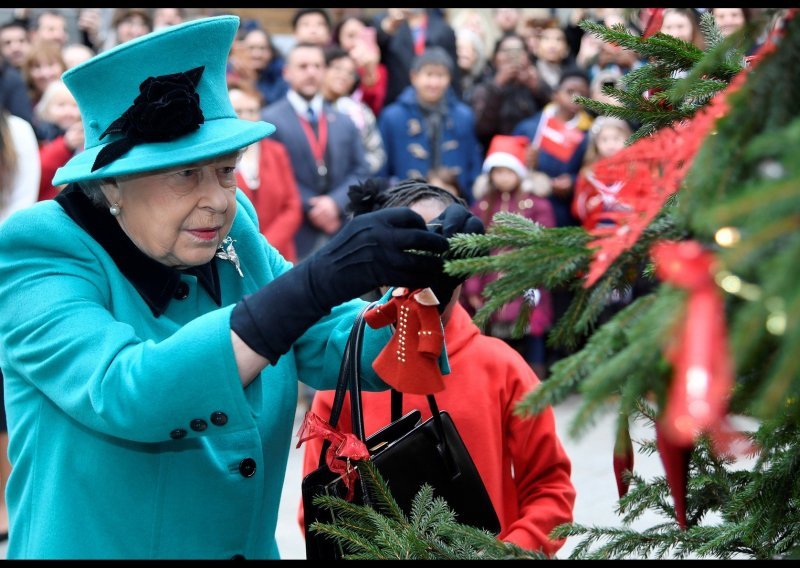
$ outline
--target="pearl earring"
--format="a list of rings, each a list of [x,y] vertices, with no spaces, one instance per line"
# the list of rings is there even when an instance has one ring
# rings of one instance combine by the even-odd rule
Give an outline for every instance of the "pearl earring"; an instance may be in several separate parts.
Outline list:
[[[118,203],[114,203],[111,207],[110,205],[109,211],[112,216],[118,216],[120,213],[121,209]]]

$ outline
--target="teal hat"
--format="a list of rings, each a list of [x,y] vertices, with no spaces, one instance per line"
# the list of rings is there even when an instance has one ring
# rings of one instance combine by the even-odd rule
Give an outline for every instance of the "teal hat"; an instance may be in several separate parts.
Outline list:
[[[268,122],[242,120],[237,117],[229,98],[226,80],[226,70],[228,55],[239,25],[238,16],[220,16],[195,20],[166,28],[119,45],[65,72],[61,78],[76,98],[82,116],[85,135],[85,149],[56,171],[52,185],[145,172],[196,162],[236,151],[273,133],[276,127]]]

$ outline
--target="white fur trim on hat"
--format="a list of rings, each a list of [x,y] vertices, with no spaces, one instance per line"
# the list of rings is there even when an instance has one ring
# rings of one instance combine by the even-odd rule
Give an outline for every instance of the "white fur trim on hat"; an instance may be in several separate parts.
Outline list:
[[[528,170],[522,162],[512,154],[505,152],[493,152],[484,160],[482,171],[487,174],[493,167],[505,167],[511,169],[520,177],[524,178]]]

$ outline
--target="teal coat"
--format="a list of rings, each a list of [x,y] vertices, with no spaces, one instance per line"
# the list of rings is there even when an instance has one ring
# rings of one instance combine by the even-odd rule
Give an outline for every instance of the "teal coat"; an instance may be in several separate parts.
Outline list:
[[[292,267],[259,233],[254,208],[238,191],[238,210],[231,232],[245,277],[227,260],[216,260],[222,301],[220,308],[192,275],[180,275],[190,290],[187,299],[170,301],[163,315],[156,317],[139,292],[121,272],[110,255],[54,201],[43,201],[10,217],[0,228],[0,366],[4,373],[12,471],[6,493],[11,525],[7,558],[234,558],[278,558],[275,531],[288,454],[293,439],[298,379],[317,389],[334,388],[344,346],[355,314],[364,302],[357,299],[338,307],[306,332],[274,366],[268,367],[244,390],[241,385],[231,343],[229,320],[234,303]],[[368,364],[388,340],[390,331],[366,329],[363,366],[368,389],[385,389]],[[185,438],[172,439],[174,430],[185,430]]]

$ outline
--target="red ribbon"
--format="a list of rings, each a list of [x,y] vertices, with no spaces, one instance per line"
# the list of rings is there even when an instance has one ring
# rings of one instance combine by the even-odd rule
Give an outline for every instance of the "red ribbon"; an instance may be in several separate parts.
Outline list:
[[[320,111],[318,121],[317,119],[318,131],[318,135],[314,133],[310,123],[306,118],[300,116],[300,122],[303,128],[313,155],[318,166],[324,165],[325,161],[325,155],[327,144],[328,135],[327,124],[327,119],[324,111]]]
[[[663,422],[664,432],[676,445],[691,446],[700,431],[709,431],[717,438],[725,432],[722,426],[726,419],[728,399],[734,383],[732,367],[726,339],[727,334],[723,300],[714,281],[712,271],[715,261],[713,254],[704,250],[696,241],[672,242],[661,241],[653,246],[652,254],[656,264],[656,273],[664,282],[689,290],[685,316],[676,340],[665,353],[674,367],[674,376]]]
[[[343,433],[311,411],[307,411],[297,435],[299,439],[296,448],[309,439],[320,437],[331,442],[326,454],[326,464],[331,471],[340,475],[347,489],[346,500],[351,500],[354,493],[355,480],[359,477],[357,470],[350,465],[350,460],[365,460],[370,457],[368,449],[358,437],[350,433]]]

